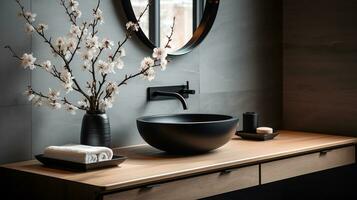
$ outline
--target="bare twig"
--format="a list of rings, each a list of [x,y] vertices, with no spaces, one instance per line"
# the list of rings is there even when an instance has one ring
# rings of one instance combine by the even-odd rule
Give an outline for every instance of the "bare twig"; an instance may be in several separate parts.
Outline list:
[[[6,45],[4,48],[8,49],[12,54],[13,57],[18,59],[21,60],[22,60],[11,47],[12,46]]]
[[[170,28],[171,30],[169,35],[167,36],[166,36],[168,40],[165,46],[163,47],[166,48],[171,48],[171,46],[169,45],[172,40],[173,35],[174,31],[175,24],[176,18],[177,17],[173,17],[173,22],[171,27]]]

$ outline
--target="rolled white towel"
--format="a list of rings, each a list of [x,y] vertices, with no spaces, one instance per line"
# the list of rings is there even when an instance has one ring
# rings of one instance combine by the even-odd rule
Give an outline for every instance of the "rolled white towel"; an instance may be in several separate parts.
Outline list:
[[[111,160],[113,156],[113,152],[110,148],[99,146],[93,146],[83,145],[73,144],[65,145],[66,146],[72,146],[78,148],[78,149],[89,150],[97,155],[98,159],[98,162],[107,160]]]
[[[84,145],[68,144],[70,145],[58,146],[50,146],[44,149],[44,156],[46,157],[58,159],[75,162],[79,163],[83,163],[87,164],[112,159],[113,154],[112,150],[106,147],[96,147]],[[105,154],[106,156],[102,155],[100,161],[98,158],[101,153]]]

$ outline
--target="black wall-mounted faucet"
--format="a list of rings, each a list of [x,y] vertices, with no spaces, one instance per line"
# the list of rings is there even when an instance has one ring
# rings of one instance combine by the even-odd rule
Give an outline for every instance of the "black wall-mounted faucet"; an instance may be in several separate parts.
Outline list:
[[[149,87],[147,90],[147,95],[148,101],[157,100],[177,99],[181,102],[184,110],[188,109],[186,100],[184,99],[189,97],[189,94],[195,94],[195,90],[190,90],[189,86],[189,82],[187,80],[186,85],[167,86],[157,87]]]

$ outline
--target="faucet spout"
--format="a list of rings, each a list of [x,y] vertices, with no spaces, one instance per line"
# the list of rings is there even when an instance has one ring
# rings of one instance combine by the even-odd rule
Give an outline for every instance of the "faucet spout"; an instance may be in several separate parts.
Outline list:
[[[185,99],[182,95],[176,92],[172,92],[160,91],[155,91],[153,94],[153,95],[158,96],[168,96],[177,98],[182,104],[184,110],[187,110],[188,109],[186,100]]]

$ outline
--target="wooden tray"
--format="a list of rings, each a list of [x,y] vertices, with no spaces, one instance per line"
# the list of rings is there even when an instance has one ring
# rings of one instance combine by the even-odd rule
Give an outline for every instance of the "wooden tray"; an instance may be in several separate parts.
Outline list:
[[[237,131],[236,134],[236,135],[241,137],[243,139],[250,140],[263,141],[270,140],[277,136],[280,133],[276,132],[275,132],[271,134],[265,134],[249,133],[241,131]]]
[[[127,159],[127,157],[114,155],[112,159],[111,160],[93,163],[88,164],[72,162],[70,161],[61,160],[52,158],[44,157],[43,154],[40,154],[35,156],[36,159],[46,166],[50,167],[63,169],[73,171],[80,171],[84,172],[86,171],[104,168],[112,167],[116,167]]]

